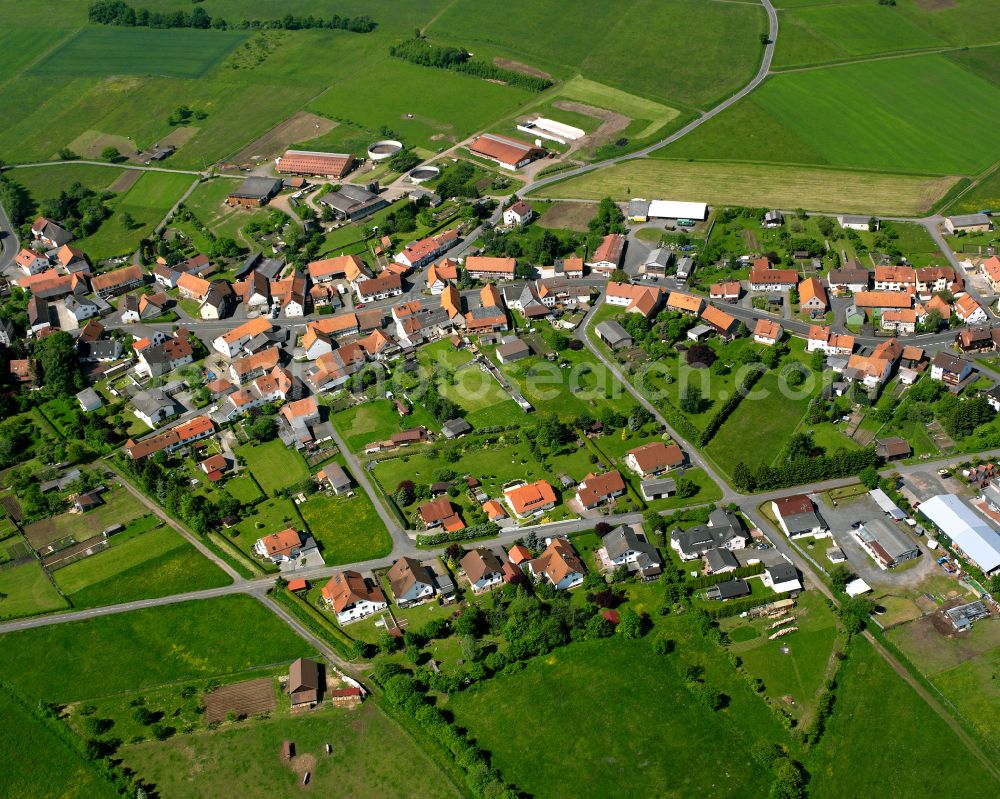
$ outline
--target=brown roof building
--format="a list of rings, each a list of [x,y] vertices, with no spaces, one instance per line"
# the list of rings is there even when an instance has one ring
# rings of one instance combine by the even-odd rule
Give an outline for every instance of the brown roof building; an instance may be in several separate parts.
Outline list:
[[[318,662],[305,658],[299,658],[290,665],[287,685],[292,707],[316,704],[319,700],[321,692],[320,671]]]
[[[276,171],[280,174],[316,175],[332,178],[342,178],[351,171],[355,162],[354,156],[348,154],[326,153],[322,152],[289,149],[277,160]]]

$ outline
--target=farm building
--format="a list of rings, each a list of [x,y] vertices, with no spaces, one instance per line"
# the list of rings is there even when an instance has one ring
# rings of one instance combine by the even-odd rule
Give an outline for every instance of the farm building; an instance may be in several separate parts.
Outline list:
[[[290,697],[292,707],[312,706],[319,702],[322,688],[319,663],[307,658],[299,658],[290,664],[288,677],[287,690]]]
[[[226,204],[230,206],[238,206],[249,208],[264,206],[281,190],[283,182],[279,179],[264,177],[248,177],[238,187],[227,196]]]
[[[858,526],[851,532],[854,538],[883,571],[904,562],[920,556],[920,549],[907,535],[883,519],[876,519]]]
[[[342,178],[351,171],[355,162],[354,157],[349,154],[327,153],[322,152],[288,149],[283,155],[276,160],[276,171],[280,174],[315,175],[333,179]]]
[[[989,215],[982,213],[975,213],[973,214],[959,215],[945,218],[944,222],[944,226],[947,231],[952,234],[960,232],[989,232],[993,227],[991,219]]]
[[[988,576],[1000,570],[1000,533],[982,517],[977,514],[955,494],[943,494],[932,497],[921,504],[919,511],[950,538],[954,546]]]
[[[487,133],[474,139],[469,146],[469,151],[473,154],[491,161],[506,169],[517,170],[537,159],[545,156],[547,152],[544,148],[538,147],[526,142],[500,135]]]
[[[602,341],[609,346],[612,350],[616,350],[622,347],[631,346],[633,340],[630,334],[617,322],[613,320],[606,320],[595,326],[595,330]]]
[[[783,532],[791,538],[808,535],[816,537],[824,537],[829,535],[828,527],[816,509],[811,499],[805,495],[796,495],[772,501],[771,507]]]
[[[659,200],[654,200],[649,203],[647,217],[655,219],[667,219],[701,221],[707,218],[708,204],[701,202],[690,202]]]
[[[319,203],[331,208],[335,216],[339,219],[349,221],[354,221],[370,215],[388,206],[389,202],[378,194],[377,184],[370,184],[366,187],[344,184],[339,190],[327,193],[318,199]]]
[[[850,229],[858,231],[869,231],[871,218],[858,215],[844,215],[836,217],[842,229]]]

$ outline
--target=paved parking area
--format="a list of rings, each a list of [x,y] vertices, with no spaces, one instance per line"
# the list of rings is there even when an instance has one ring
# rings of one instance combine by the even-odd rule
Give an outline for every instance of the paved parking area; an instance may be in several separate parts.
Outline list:
[[[904,486],[921,502],[925,501],[934,495],[951,493],[960,494],[965,492],[967,486],[954,477],[943,477],[938,474],[936,468],[928,467],[927,468],[908,472],[903,476]]]
[[[934,559],[927,553],[924,539],[915,537],[906,524],[892,522],[867,494],[846,501],[840,500],[835,508],[819,495],[815,497],[821,514],[831,529],[833,537],[829,545],[837,544],[846,555],[848,565],[852,571],[875,589],[912,588],[921,583],[927,576],[935,571]],[[860,521],[873,527],[883,525],[893,526],[903,535],[917,543],[922,553],[916,566],[910,566],[902,569],[882,570],[867,553],[852,535],[852,525]],[[813,555],[823,555],[822,551]]]

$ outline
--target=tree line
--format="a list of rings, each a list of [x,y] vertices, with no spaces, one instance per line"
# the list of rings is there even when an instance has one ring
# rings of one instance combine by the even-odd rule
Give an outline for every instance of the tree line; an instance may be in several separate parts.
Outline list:
[[[151,11],[144,8],[135,8],[123,0],[98,0],[88,7],[88,21],[97,24],[127,27],[217,29],[279,29],[288,30],[311,29],[326,29],[345,30],[357,33],[372,32],[378,24],[368,15],[349,17],[335,14],[327,18],[311,16],[298,16],[288,13],[282,17],[268,20],[244,19],[237,23],[231,24],[221,17],[213,17],[200,7],[196,7],[190,12],[180,10],[169,12]]]
[[[415,38],[392,45],[389,50],[391,56],[422,66],[452,70],[488,80],[498,81],[534,92],[541,92],[552,86],[551,80],[499,67],[494,64],[472,58],[471,54],[463,48],[438,45],[419,38]]]

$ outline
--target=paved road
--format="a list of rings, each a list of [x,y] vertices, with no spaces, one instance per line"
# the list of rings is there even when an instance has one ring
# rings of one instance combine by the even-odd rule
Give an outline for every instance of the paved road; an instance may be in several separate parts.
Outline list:
[[[3,207],[0,205],[0,275],[6,274],[7,269],[14,265],[14,259],[20,247],[17,232],[7,215]]]
[[[8,164],[3,168],[12,169],[57,166],[65,166],[69,164],[82,164],[106,167],[112,167],[129,170],[159,172],[182,174],[189,174],[195,176],[205,175],[206,173],[193,170],[176,169],[154,166],[139,165],[127,163],[121,163],[113,164],[106,161],[99,161],[79,159],[75,159],[71,161],[64,161],[60,160],[12,164]],[[223,174],[222,177],[231,177]]]

